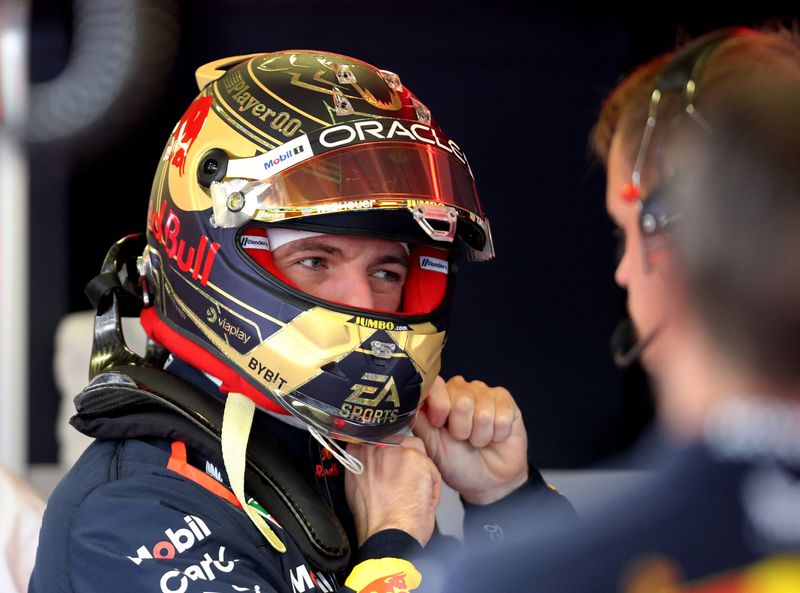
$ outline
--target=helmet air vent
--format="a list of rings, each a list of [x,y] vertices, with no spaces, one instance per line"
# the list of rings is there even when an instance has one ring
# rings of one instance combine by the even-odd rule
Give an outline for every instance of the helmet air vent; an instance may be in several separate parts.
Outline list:
[[[350,102],[347,98],[338,88],[333,88],[333,96],[335,111],[336,115],[343,116],[354,114],[354,110]]]
[[[402,92],[403,89],[401,81],[398,75],[390,71],[384,70],[379,70],[380,74],[391,90],[397,92]]]
[[[340,84],[356,84],[357,80],[355,75],[348,65],[340,65],[335,67],[337,79]]]
[[[426,106],[416,99],[412,97],[411,100],[413,108],[414,107],[418,121],[430,126],[432,120],[431,113],[429,109]]]

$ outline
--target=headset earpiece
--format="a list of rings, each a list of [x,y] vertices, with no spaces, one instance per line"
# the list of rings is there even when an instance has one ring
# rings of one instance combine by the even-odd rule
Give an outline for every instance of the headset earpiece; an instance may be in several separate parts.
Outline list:
[[[627,201],[638,200],[639,210],[639,224],[642,240],[653,246],[663,247],[679,214],[670,195],[669,187],[674,184],[668,173],[661,170],[658,185],[642,196],[639,183],[650,146],[650,141],[657,119],[660,104],[665,94],[679,92],[683,95],[685,112],[693,116],[696,111],[693,104],[696,90],[695,81],[700,71],[712,53],[724,42],[734,37],[751,33],[750,28],[732,27],[713,31],[697,39],[681,50],[674,57],[662,70],[656,86],[651,95],[651,110],[633,172],[633,182],[626,184],[623,188],[623,199]]]

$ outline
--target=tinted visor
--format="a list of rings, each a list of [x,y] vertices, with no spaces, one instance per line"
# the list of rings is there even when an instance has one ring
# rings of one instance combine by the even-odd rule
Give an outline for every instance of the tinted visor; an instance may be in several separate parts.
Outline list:
[[[312,158],[277,174],[251,183],[244,192],[256,194],[256,207],[252,219],[270,222],[302,216],[379,209],[410,209],[432,206],[449,206],[456,209],[460,219],[473,227],[468,233],[459,233],[471,247],[481,250],[486,242],[486,224],[479,204],[474,181],[467,167],[450,153],[435,146],[417,143],[385,142],[337,149]]]

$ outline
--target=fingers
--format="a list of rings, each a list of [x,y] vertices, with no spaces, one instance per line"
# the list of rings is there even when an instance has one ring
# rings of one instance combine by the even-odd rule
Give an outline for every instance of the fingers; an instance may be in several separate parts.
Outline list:
[[[397,446],[415,450],[421,453],[426,457],[427,457],[425,446],[423,441],[421,438],[414,436],[408,436]]]
[[[441,499],[441,490],[442,478],[441,474],[438,469],[432,464],[435,471],[432,477],[433,481],[432,495],[431,500],[432,507],[435,515],[436,508],[438,508],[439,503]]]
[[[448,430],[452,437],[460,441],[468,441],[473,430],[473,421],[476,405],[476,399],[481,396],[472,384],[468,383],[459,375],[450,379],[447,384],[450,394],[452,407],[448,421]]]
[[[433,384],[426,397],[425,401],[427,408],[427,415],[431,425],[436,428],[440,428],[444,426],[450,414],[451,408],[451,400],[447,385],[441,376],[437,376]]]
[[[355,457],[363,463],[365,460],[365,455],[367,447],[365,445],[354,443],[347,443],[346,449],[348,453]]]
[[[345,489],[347,500],[354,517],[359,545],[373,534],[386,529],[400,529],[415,537],[423,546],[429,539],[433,531],[436,507],[440,498],[441,474],[426,454],[424,443],[418,437],[408,437],[396,447],[388,447],[348,444],[347,450],[364,461],[364,472],[360,474],[347,473],[345,477]]]
[[[427,448],[431,443],[431,439],[437,434],[437,428],[434,427],[431,422],[429,416],[424,410],[420,410],[417,414],[415,421],[412,428],[413,434],[423,440]]]
[[[354,456],[365,464],[390,463],[400,456],[400,452],[395,450],[395,447],[389,446],[360,444],[356,443],[347,443],[347,452]],[[403,448],[410,449],[419,453],[427,459],[427,456],[424,442],[421,438],[414,436],[408,436],[398,444],[396,448]]]
[[[514,422],[520,418],[521,414],[517,405],[510,393],[504,388],[498,386],[495,399],[494,433],[492,441],[497,442],[503,442],[511,436]]]
[[[449,415],[447,419],[447,430],[454,439],[461,441],[468,441],[473,447],[482,448],[493,442],[497,443],[505,441],[511,435],[514,421],[519,417],[519,410],[511,394],[504,387],[491,387],[480,381],[466,381],[462,376],[455,376],[446,383],[450,405]],[[438,402],[440,411],[446,407]],[[441,394],[437,394],[437,399],[441,398]]]
[[[474,410],[472,418],[472,431],[469,437],[469,441],[472,446],[478,448],[486,447],[493,440],[495,429],[496,405],[494,395],[491,390],[474,399]]]

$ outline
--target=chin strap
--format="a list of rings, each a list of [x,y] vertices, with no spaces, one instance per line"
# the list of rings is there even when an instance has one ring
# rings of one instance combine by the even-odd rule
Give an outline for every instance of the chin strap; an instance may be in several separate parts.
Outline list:
[[[364,469],[363,463],[358,459],[349,453],[337,443],[333,440],[321,434],[312,427],[308,426],[308,430],[313,437],[326,449],[348,470],[355,474],[362,474]]]
[[[226,399],[221,432],[221,440],[223,459],[233,492],[241,504],[243,509],[250,519],[274,549],[282,553],[286,552],[286,546],[269,526],[254,507],[247,503],[244,493],[244,484],[247,446],[255,409],[254,402],[242,394],[231,392]]]

